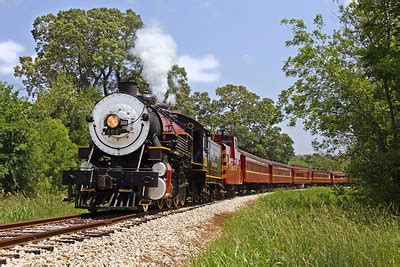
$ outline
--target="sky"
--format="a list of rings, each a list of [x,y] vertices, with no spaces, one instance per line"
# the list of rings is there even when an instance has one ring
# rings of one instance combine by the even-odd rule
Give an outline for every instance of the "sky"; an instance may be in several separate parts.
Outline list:
[[[323,14],[328,32],[338,27],[337,10],[337,0],[282,0],[278,1],[258,0],[249,1],[229,0],[178,0],[172,1],[152,0],[84,0],[0,0],[0,60],[0,79],[16,86],[16,88],[23,89],[21,81],[12,75],[13,66],[17,65],[19,56],[35,55],[35,43],[31,34],[33,21],[36,17],[72,8],[88,9],[98,7],[113,7],[123,11],[129,8],[139,14],[146,25],[157,24],[161,27],[163,32],[171,36],[175,42],[179,64],[186,68],[192,91],[208,91],[212,96],[215,88],[231,83],[245,86],[262,97],[267,97],[276,101],[281,90],[288,88],[294,80],[286,77],[282,71],[283,62],[291,55],[296,55],[296,49],[285,47],[284,42],[291,37],[290,29],[280,24],[282,18],[295,18],[302,19],[310,26],[316,14]],[[286,127],[287,121],[278,125],[293,138],[296,155],[313,153],[311,142],[316,137],[303,130],[301,123],[295,127]],[[351,0],[345,0],[346,4]]]

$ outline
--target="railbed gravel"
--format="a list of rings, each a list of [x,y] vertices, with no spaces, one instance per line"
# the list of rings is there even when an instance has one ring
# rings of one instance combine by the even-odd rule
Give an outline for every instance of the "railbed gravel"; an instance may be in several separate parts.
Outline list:
[[[133,266],[142,265],[182,265],[205,248],[210,241],[218,237],[219,232],[216,228],[211,232],[214,216],[231,213],[256,200],[260,195],[250,195],[226,200],[215,203],[191,210],[162,217],[137,226],[117,231],[110,235],[97,238],[92,238],[72,244],[55,244],[53,252],[43,251],[38,255],[21,252],[19,259],[9,259],[6,266],[15,266],[28,265],[65,266],[88,265],[92,266],[107,265]],[[127,221],[98,229],[104,230],[117,230]],[[51,239],[46,241],[42,241],[35,245],[45,245],[51,243]]]

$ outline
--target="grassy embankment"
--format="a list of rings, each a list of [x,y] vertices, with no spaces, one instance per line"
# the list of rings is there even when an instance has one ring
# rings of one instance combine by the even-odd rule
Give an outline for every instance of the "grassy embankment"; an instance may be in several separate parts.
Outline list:
[[[85,212],[85,210],[74,209],[73,203],[62,202],[62,197],[59,193],[58,195],[44,195],[39,197],[33,198],[27,198],[20,195],[13,196],[3,199],[0,196],[0,224],[12,223],[15,222],[40,219],[58,216],[62,216],[76,214]]]
[[[341,207],[338,200],[329,188],[316,188],[302,191],[279,191],[270,196],[263,197],[252,206],[241,211],[229,218],[224,228],[222,237],[211,244],[207,251],[193,260],[192,265],[199,266],[214,266],[218,265],[229,266],[269,266],[273,265],[310,266],[400,266],[400,223],[399,218],[380,210],[367,209],[359,207]]]

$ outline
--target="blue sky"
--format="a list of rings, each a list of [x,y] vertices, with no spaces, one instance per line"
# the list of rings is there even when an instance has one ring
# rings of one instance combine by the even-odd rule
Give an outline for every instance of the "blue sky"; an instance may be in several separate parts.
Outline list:
[[[34,54],[35,44],[31,34],[33,20],[38,16],[56,12],[63,9],[77,8],[88,9],[96,7],[113,7],[123,10],[130,8],[139,14],[146,25],[156,21],[176,41],[178,57],[187,65],[192,91],[205,91],[213,92],[216,87],[231,83],[244,85],[262,97],[267,97],[277,100],[280,91],[288,87],[293,80],[286,78],[281,70],[284,60],[297,51],[284,47],[284,41],[290,38],[290,29],[279,24],[282,18],[300,18],[310,25],[316,13],[324,14],[327,30],[338,26],[336,0],[313,0],[249,1],[223,0],[213,1],[209,0],[151,1],[127,0],[101,1],[87,0],[83,1],[71,0],[0,0],[0,60],[0,79],[21,87],[21,82],[12,76],[10,69],[17,63],[18,56]],[[295,141],[296,154],[312,153],[311,141],[314,137],[302,130],[301,126],[287,128],[284,122],[281,126]]]

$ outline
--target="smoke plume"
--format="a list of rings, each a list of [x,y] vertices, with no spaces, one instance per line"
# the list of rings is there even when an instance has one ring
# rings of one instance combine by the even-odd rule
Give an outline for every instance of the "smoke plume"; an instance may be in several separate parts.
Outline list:
[[[137,39],[135,43],[135,47],[131,49],[131,53],[141,59],[143,66],[142,76],[149,84],[150,88],[160,102],[164,102],[164,97],[168,87],[167,79],[168,73],[171,69],[173,65],[177,64],[178,60],[177,53],[177,45],[172,36],[164,32],[158,23],[154,23],[137,31],[136,35]],[[167,101],[170,104],[175,105],[175,95],[170,95]]]

